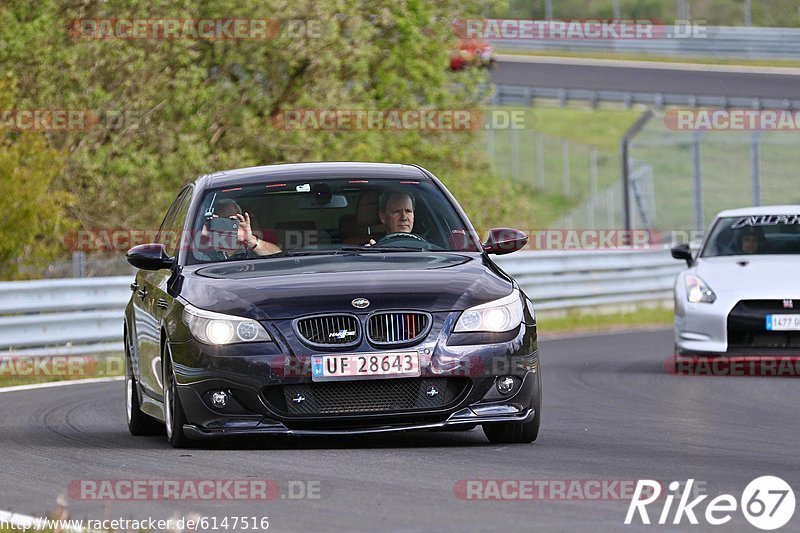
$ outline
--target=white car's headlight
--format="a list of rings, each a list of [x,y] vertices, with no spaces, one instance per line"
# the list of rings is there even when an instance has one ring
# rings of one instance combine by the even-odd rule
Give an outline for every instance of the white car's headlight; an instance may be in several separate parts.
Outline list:
[[[716,295],[711,289],[699,276],[691,275],[686,275],[685,280],[686,292],[688,301],[692,303],[713,303],[716,299]]]
[[[511,330],[519,326],[523,319],[523,309],[519,292],[515,289],[511,294],[503,298],[473,307],[464,311],[457,321],[454,332],[503,332]]]
[[[259,322],[251,319],[207,311],[190,305],[186,305],[183,314],[183,319],[194,337],[201,342],[214,345],[224,345],[238,343],[271,341],[271,337]]]

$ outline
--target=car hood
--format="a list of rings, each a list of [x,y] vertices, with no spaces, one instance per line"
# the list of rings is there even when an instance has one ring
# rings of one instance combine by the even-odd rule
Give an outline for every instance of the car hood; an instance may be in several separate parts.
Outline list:
[[[434,312],[460,310],[506,296],[514,286],[487,258],[479,254],[397,252],[382,254],[378,253],[270,258],[212,265],[185,271],[181,295],[188,302],[203,309],[261,320],[289,319],[311,314],[335,312],[364,313],[387,309],[416,309]],[[354,298],[366,298],[371,304],[361,311],[352,305]]]
[[[800,284],[797,280],[800,269],[800,255],[768,255],[754,256],[740,255],[721,257],[701,258],[695,266],[695,271],[711,288],[717,294],[735,292],[743,298],[800,298]]]

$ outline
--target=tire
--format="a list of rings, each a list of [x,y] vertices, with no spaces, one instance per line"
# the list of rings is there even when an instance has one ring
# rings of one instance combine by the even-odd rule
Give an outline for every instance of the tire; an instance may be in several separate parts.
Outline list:
[[[165,423],[168,442],[175,448],[185,448],[189,446],[191,442],[186,436],[183,430],[183,426],[186,422],[185,416],[177,389],[177,384],[172,368],[170,356],[167,349],[164,355],[166,361],[164,374],[165,378],[164,399],[164,407]]]
[[[482,427],[485,435],[492,444],[515,444],[532,443],[537,439],[540,427],[541,417],[541,405],[542,401],[541,390],[541,375],[536,377],[539,381],[536,394],[532,406],[535,410],[534,418],[529,422],[509,422],[489,424],[484,424]]]
[[[132,371],[132,366],[130,358],[127,337],[125,343],[125,365],[126,371],[125,378],[126,390],[126,416],[128,428],[130,433],[135,436],[142,436],[159,435],[164,433],[164,426],[156,420],[140,410],[140,403],[138,385]]]

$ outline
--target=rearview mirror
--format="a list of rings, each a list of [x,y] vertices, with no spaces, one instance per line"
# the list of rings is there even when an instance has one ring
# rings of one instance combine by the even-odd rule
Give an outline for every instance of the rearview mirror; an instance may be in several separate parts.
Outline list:
[[[171,269],[175,262],[175,259],[167,255],[164,245],[157,243],[149,243],[136,246],[127,251],[126,257],[127,261],[136,268],[147,270],[152,270]]]
[[[528,243],[528,236],[523,232],[519,230],[510,228],[495,228],[490,230],[487,240],[482,246],[487,254],[501,255],[511,253],[521,249]]]
[[[685,260],[689,268],[693,266],[694,262],[691,249],[689,245],[690,244],[682,243],[671,248],[671,254],[673,258],[678,259]]]

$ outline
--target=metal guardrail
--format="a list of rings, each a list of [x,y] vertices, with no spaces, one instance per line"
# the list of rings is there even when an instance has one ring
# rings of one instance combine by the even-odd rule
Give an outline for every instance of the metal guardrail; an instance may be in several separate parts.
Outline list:
[[[496,258],[498,265],[514,277],[523,289],[533,299],[536,310],[555,310],[656,301],[664,302],[671,299],[675,277],[686,266],[672,258],[668,250],[610,250],[606,251],[558,251],[522,252]]]
[[[97,278],[44,280],[0,283],[0,357],[16,356],[87,355],[122,351],[122,325],[124,308],[130,296],[131,276]],[[495,259],[499,266],[515,277],[526,292],[534,301],[537,310],[554,310],[669,300],[675,276],[684,266],[670,257],[668,250],[621,250],[617,251],[524,251]]]
[[[121,336],[123,311],[129,297],[132,276],[24,281],[0,283],[0,356],[4,352],[12,352],[17,355],[36,355],[43,356],[121,352],[123,348]]]
[[[718,27],[711,26],[703,28],[705,34],[682,38],[623,39],[493,39],[489,40],[496,50],[521,51],[577,51],[607,53],[649,54],[676,57],[686,56],[722,58],[779,59],[796,60],[800,55],[800,28],[738,27]],[[654,26],[653,36],[667,35],[674,29],[669,26]]]
[[[620,91],[550,88],[514,85],[495,84],[491,101],[492,105],[532,105],[536,99],[558,100],[562,106],[571,101],[589,102],[593,107],[601,103],[618,103],[630,107],[637,104],[649,105],[661,108],[668,106],[721,108],[781,109],[794,110],[800,109],[800,99],[753,98],[678,94]]]

